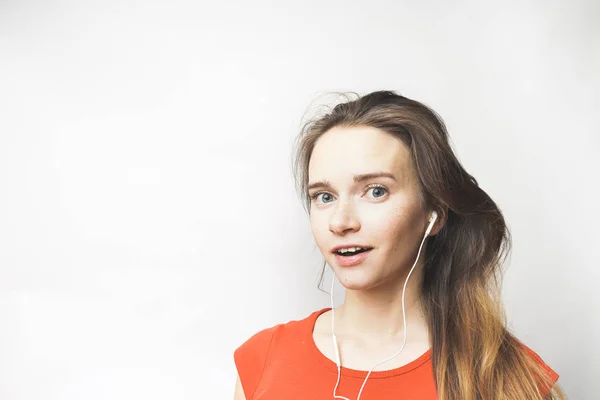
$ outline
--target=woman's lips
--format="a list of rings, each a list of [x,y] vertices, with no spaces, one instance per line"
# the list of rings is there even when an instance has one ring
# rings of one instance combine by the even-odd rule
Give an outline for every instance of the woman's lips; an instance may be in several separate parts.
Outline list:
[[[351,256],[343,256],[339,254],[335,253],[335,258],[338,264],[343,267],[349,267],[357,265],[364,261],[365,259],[372,250],[373,249],[368,250]]]

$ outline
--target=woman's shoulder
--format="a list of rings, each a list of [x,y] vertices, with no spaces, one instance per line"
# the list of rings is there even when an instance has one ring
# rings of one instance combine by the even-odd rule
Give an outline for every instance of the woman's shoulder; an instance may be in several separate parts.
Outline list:
[[[537,383],[539,389],[544,397],[550,393],[557,384],[559,378],[559,374],[547,364],[545,360],[535,351],[530,347],[518,339],[517,342],[528,357],[531,362],[539,368],[537,371],[532,371],[534,376],[533,377]]]
[[[550,367],[538,353],[528,346],[521,342],[521,346],[525,352],[529,357],[532,360],[546,373],[548,377],[551,381],[555,382],[559,379],[559,374]]]
[[[309,315],[299,319],[292,320],[265,328],[253,334],[234,350],[234,359],[239,378],[247,398],[251,398],[259,383],[264,369],[273,352],[278,353],[278,349],[284,351],[289,351],[295,343],[302,341],[305,337],[311,333],[314,322],[318,316],[328,309],[324,309],[313,312]]]
[[[317,318],[317,317],[329,309],[325,308],[311,312],[309,315],[300,318],[289,320],[287,322],[274,325],[262,329],[252,335],[247,339],[235,350],[234,355],[241,356],[254,353],[254,357],[260,356],[266,357],[270,348],[276,343],[281,341],[294,340],[311,331]]]

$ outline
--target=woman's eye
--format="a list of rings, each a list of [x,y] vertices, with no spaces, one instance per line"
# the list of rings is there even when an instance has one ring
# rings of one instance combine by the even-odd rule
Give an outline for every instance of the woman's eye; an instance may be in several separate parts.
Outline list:
[[[371,187],[369,190],[369,192],[371,192],[373,197],[378,198],[384,197],[386,193],[387,195],[387,189],[383,187],[379,186],[374,186],[376,187]]]
[[[327,203],[333,200],[333,196],[329,193],[323,192],[319,192],[321,193],[316,193],[310,197],[314,200],[316,200],[322,203]]]

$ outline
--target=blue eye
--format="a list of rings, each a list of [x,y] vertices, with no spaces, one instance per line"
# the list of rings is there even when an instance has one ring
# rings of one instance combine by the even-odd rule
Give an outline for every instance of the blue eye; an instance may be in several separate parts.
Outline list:
[[[331,201],[333,201],[333,197],[330,193],[324,192],[318,192],[314,194],[309,197],[313,200],[317,200],[320,196],[321,198],[321,202],[324,203],[328,203]]]
[[[374,185],[370,187],[369,190],[375,198],[380,198],[386,195],[388,191],[388,189],[380,185]]]

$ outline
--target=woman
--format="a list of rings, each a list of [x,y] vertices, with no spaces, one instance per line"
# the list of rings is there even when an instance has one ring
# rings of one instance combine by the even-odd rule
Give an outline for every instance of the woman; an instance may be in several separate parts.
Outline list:
[[[461,166],[449,144],[448,135],[442,120],[427,106],[392,92],[380,91],[338,105],[328,114],[305,125],[296,148],[297,183],[308,213],[315,241],[338,281],[347,289],[343,306],[315,311],[306,318],[265,329],[249,339],[234,352],[238,375],[235,400],[315,399],[499,400],[564,399],[564,395],[555,383],[559,376],[508,331],[504,322],[497,279],[500,268],[510,249],[510,235],[500,209]]]

